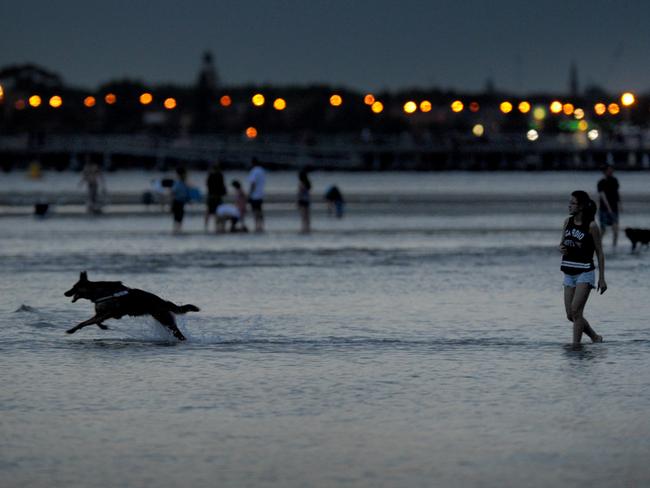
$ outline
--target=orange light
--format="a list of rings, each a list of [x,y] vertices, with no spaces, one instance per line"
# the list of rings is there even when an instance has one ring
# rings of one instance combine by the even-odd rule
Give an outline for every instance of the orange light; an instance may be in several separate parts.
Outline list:
[[[150,104],[153,100],[153,96],[149,93],[148,94],[147,92],[140,95],[139,100],[142,105],[146,105]]]
[[[520,112],[525,114],[526,113],[530,112],[531,108],[531,106],[529,102],[525,101],[521,101],[518,105],[518,109]]]
[[[0,103],[4,101],[4,90],[1,84],[0,86]]]
[[[480,106],[478,102],[471,102],[469,106],[470,111],[476,113],[474,112],[478,112],[480,108]]]
[[[110,93],[105,96],[105,102],[110,105],[115,104],[117,99],[115,94],[111,93]]]
[[[384,109],[384,107],[383,103],[379,101],[375,101],[371,106],[371,110],[376,114],[377,114],[381,113]]]
[[[404,104],[403,108],[404,112],[408,114],[412,114],[417,111],[417,104],[413,101],[408,101]]]
[[[285,109],[286,109],[287,104],[285,100],[282,98],[278,98],[274,100],[273,106],[276,110],[281,111]]]
[[[57,108],[61,107],[63,102],[61,97],[57,95],[53,96],[52,96],[49,101],[49,105],[53,108]]]
[[[367,105],[372,105],[376,100],[373,94],[366,94],[364,97],[364,103]]]
[[[550,105],[549,108],[552,113],[557,114],[561,112],[563,107],[562,103],[561,102],[556,100],[557,101],[553,101]]]
[[[232,102],[232,101],[231,97],[227,95],[224,95],[220,97],[220,105],[224,107],[228,107],[231,106]]]
[[[432,109],[432,105],[430,101],[426,100],[425,100],[420,103],[420,110],[425,113],[427,113],[431,111]]]
[[[262,94],[258,93],[253,96],[251,100],[252,100],[253,105],[259,107],[263,106],[265,102],[265,98]]]
[[[618,104],[614,103],[610,103],[608,106],[608,112],[612,115],[616,115],[620,112],[620,108]]]
[[[607,109],[606,105],[603,103],[596,103],[594,106],[594,110],[597,115],[603,115],[606,113]]]
[[[578,123],[578,129],[583,132],[586,132],[589,126],[587,121],[585,120],[580,120]]]
[[[451,110],[454,112],[458,113],[462,111],[464,107],[463,103],[459,100],[455,100],[451,105]]]
[[[256,128],[251,126],[252,127],[248,127],[245,132],[247,138],[250,139],[254,139],[258,136],[258,132]]]
[[[172,110],[176,108],[177,107],[177,103],[175,99],[170,97],[171,98],[166,98],[163,103],[164,107],[169,110]]]
[[[624,92],[621,96],[620,100],[622,105],[626,107],[628,107],[635,103],[636,100],[634,94],[633,94],[629,92]]]
[[[566,115],[572,115],[575,109],[574,110],[574,105],[570,103],[565,103],[562,108],[563,113]]]
[[[500,105],[500,109],[502,113],[506,114],[511,112],[513,110],[513,106],[511,102],[507,101],[503,101]]]
[[[332,106],[337,107],[341,106],[343,102],[343,100],[341,96],[337,94],[333,94],[330,98],[329,101]]]
[[[29,97],[28,101],[29,105],[33,108],[37,108],[41,105],[42,101],[41,97],[38,95],[33,95]]]

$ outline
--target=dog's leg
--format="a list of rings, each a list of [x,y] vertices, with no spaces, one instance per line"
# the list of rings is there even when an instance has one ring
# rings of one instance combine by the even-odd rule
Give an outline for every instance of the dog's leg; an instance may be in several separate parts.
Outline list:
[[[157,321],[169,329],[175,337],[181,341],[187,340],[186,339],[177,327],[173,314],[167,311],[157,311],[151,314]]]
[[[95,315],[95,316],[87,320],[80,323],[74,327],[66,331],[68,334],[72,334],[80,329],[90,325],[96,324],[102,328],[107,327],[101,323],[111,317],[104,315]]]
[[[100,323],[95,324],[101,329],[104,330],[108,330],[109,328],[109,327],[100,322]]]

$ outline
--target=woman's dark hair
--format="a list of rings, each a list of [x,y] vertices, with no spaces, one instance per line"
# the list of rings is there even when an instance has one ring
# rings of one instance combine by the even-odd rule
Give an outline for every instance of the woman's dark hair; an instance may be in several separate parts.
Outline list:
[[[584,191],[579,190],[572,192],[571,196],[575,198],[579,206],[581,207],[582,215],[584,223],[589,224],[594,220],[597,208],[595,202],[589,197],[588,193]]]
[[[240,184],[239,180],[233,180],[231,183],[231,184],[234,188],[239,189],[241,188],[241,182]]]

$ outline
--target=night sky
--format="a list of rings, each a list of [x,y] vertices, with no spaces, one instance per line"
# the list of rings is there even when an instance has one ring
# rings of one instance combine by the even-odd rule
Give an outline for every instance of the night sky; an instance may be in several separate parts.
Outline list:
[[[576,62],[581,87],[595,83],[614,93],[625,90],[650,93],[650,2],[641,1],[503,0],[498,1],[326,0],[122,1],[101,2],[72,0],[61,1],[5,1],[0,9],[0,65],[34,62],[62,75],[67,84],[91,88],[115,78],[130,78],[153,84],[169,82],[187,84],[195,82],[203,51],[212,50],[223,85],[251,83],[298,84],[325,83],[340,87],[369,90],[437,87],[465,91],[481,91],[490,77],[497,88],[518,93],[567,92],[570,64]]]

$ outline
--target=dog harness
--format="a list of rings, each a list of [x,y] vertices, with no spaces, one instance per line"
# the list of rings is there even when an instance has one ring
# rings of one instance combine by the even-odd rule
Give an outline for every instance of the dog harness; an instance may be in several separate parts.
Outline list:
[[[128,295],[129,292],[126,290],[122,290],[124,291],[117,292],[112,295],[100,298],[96,300],[95,299],[95,303],[98,303],[116,298],[122,297],[123,296]]]

